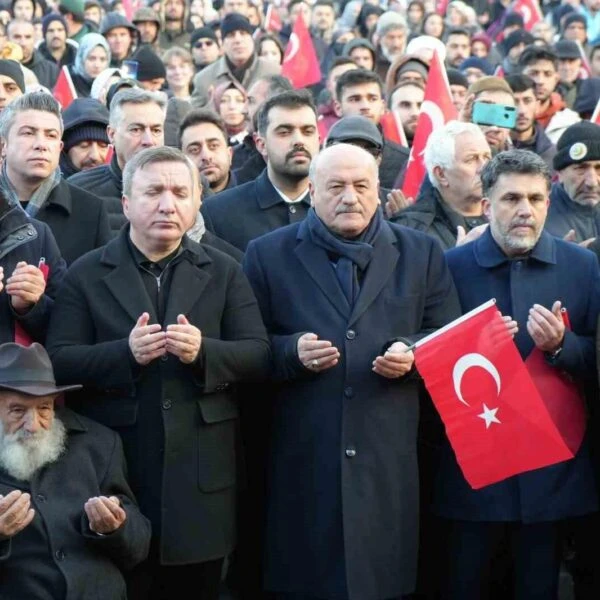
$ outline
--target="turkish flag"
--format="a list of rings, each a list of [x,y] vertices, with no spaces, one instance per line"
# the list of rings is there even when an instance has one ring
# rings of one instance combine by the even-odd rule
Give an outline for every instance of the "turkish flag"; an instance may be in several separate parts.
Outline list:
[[[384,138],[408,148],[408,144],[402,122],[396,113],[392,111],[389,111],[384,114],[380,120],[380,126],[381,126]]]
[[[498,65],[495,70],[494,72],[494,76],[497,77],[504,78],[505,74],[503,67],[500,65]]]
[[[573,458],[573,454],[563,439],[544,403],[493,301],[489,301],[414,345],[416,366],[444,423],[447,435],[464,476],[473,489],[478,489],[521,473],[558,463]]]
[[[436,128],[442,127],[449,121],[457,118],[458,114],[453,102],[445,68],[437,53],[434,52],[425,89],[424,100],[421,107],[402,190],[406,197],[415,199],[426,173],[423,157],[424,150],[430,133]]]
[[[145,5],[143,0],[122,0],[123,9],[126,17],[129,22],[132,22],[133,16],[137,10]]]
[[[512,6],[511,11],[519,14],[523,17],[524,23],[524,27],[526,31],[531,31],[531,30],[535,24],[543,19],[543,15],[537,0],[516,0]]]
[[[596,107],[592,116],[590,120],[593,123],[600,125],[600,99],[599,97]]]
[[[265,31],[277,33],[281,31],[283,27],[282,21],[278,11],[271,3],[267,9],[264,23],[264,27]]]
[[[290,80],[295,89],[300,89],[315,84],[321,81],[321,70],[312,39],[303,18],[297,18],[294,24],[293,30],[286,48],[283,61],[281,74]]]
[[[77,94],[72,81],[70,74],[66,65],[61,68],[59,76],[53,90],[53,96],[58,101],[61,106],[63,111],[70,105],[73,100],[77,98]]]

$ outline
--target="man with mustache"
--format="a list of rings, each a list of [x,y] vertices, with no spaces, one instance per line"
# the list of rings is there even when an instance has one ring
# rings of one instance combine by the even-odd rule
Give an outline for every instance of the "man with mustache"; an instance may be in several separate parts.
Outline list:
[[[549,367],[566,373],[595,399],[595,335],[597,318],[600,311],[600,273],[596,258],[588,251],[550,235],[544,228],[550,201],[550,172],[544,161],[532,151],[513,150],[497,154],[482,170],[483,210],[491,225],[476,241],[446,252],[446,257],[458,291],[463,314],[494,296],[501,314],[511,317],[506,322],[522,357],[526,359],[535,348],[542,353]],[[477,600],[488,595],[494,582],[489,580],[499,576],[498,563],[492,564],[500,550],[508,555],[514,569],[500,569],[500,573],[512,573],[505,596],[532,600],[557,599],[562,539],[567,519],[580,516],[580,525],[586,528],[586,516],[597,511],[597,495],[588,442],[584,440],[573,459],[520,474],[476,490],[467,483],[448,443],[442,451],[434,497],[434,511],[447,522],[449,534],[446,563],[448,578],[441,597],[450,600]],[[505,407],[498,408],[499,427],[509,426]],[[566,326],[561,308],[568,309],[570,327]]]
[[[54,62],[60,67],[74,63],[77,50],[77,44],[71,40],[67,40],[67,25],[63,16],[56,13],[49,13],[42,19],[42,31],[44,39],[38,48],[41,55],[47,60]]]
[[[258,131],[256,146],[268,165],[257,179],[210,197],[203,204],[201,210],[208,230],[243,251],[251,240],[275,229],[304,219],[310,205],[308,190],[308,173],[312,158],[319,150],[316,110],[309,92],[302,90],[281,93],[268,99],[260,110],[257,117]]]
[[[60,160],[61,171],[64,177],[69,177],[73,174],[105,164],[109,150],[109,141],[106,129],[109,122],[109,113],[105,106],[93,98],[76,98],[63,113],[64,130],[62,138],[63,144]]]
[[[140,512],[126,479],[122,444],[117,434],[93,421],[55,404],[56,398],[65,391],[79,389],[80,385],[56,386],[52,366],[44,348],[37,342],[28,347],[7,342],[0,348],[0,597],[57,600],[75,595],[82,600],[97,598],[125,598],[126,589],[123,573],[146,558],[150,543],[150,523]]]

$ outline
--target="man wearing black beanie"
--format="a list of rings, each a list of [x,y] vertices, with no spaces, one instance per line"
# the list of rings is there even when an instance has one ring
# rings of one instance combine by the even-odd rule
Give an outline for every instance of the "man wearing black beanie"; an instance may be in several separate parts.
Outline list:
[[[13,101],[24,94],[25,90],[25,86],[24,75],[21,66],[16,61],[4,59],[0,61],[0,112]]]
[[[60,67],[74,63],[77,51],[77,44],[67,38],[67,25],[65,19],[61,14],[55,13],[49,13],[42,19],[42,32],[44,40],[38,47],[38,49],[43,58],[56,64]]]
[[[559,183],[553,184],[550,196],[550,206],[545,229],[555,236],[563,237],[572,230],[574,234],[574,241],[580,242],[600,237],[600,126],[588,121],[582,121],[567,128],[557,142],[557,150],[554,160],[554,168],[558,173]]]
[[[192,54],[195,67],[197,72],[215,62],[219,57],[221,52],[219,43],[215,31],[210,27],[205,26],[196,29],[192,32],[190,40]]]

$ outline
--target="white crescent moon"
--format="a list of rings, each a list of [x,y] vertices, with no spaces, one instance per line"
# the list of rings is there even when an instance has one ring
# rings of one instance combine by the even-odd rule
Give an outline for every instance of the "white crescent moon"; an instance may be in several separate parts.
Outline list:
[[[432,127],[432,131],[444,126],[445,122],[445,118],[439,105],[429,100],[425,100],[421,106],[421,111],[425,113],[429,118],[431,122]]]
[[[531,11],[528,6],[523,5],[520,7],[521,11],[521,15],[523,18],[525,26],[526,25],[528,24],[531,19]]]
[[[289,62],[287,61],[292,60],[297,53],[299,49],[299,41],[298,36],[294,33],[292,33],[289,39],[288,46],[289,50],[286,54],[284,62]]]
[[[455,363],[453,370],[453,377],[454,389],[459,401],[468,406],[470,405],[463,398],[461,390],[461,386],[464,375],[469,368],[476,367],[484,368],[493,378],[496,384],[498,395],[501,389],[501,382],[500,375],[494,364],[481,354],[475,353],[471,353],[463,356]]]

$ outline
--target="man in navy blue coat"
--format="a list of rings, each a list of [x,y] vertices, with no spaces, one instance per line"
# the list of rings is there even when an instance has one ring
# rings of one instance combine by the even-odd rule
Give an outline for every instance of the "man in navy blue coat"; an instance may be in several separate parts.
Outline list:
[[[418,481],[416,447],[420,382],[412,371],[414,356],[407,347],[424,334],[443,325],[460,314],[456,295],[440,245],[430,236],[386,222],[379,207],[377,165],[372,155],[357,146],[338,144],[323,150],[311,165],[309,189],[313,206],[302,223],[291,225],[255,240],[248,246],[244,265],[271,337],[275,380],[268,488],[265,588],[286,597],[364,600],[385,600],[413,592],[415,582],[418,528]]]
[[[546,163],[538,156],[523,149],[499,153],[482,171],[484,212],[491,225],[477,241],[447,252],[447,259],[458,290],[462,310],[466,312],[493,297],[506,319],[520,353],[524,360],[535,347],[543,351],[550,366],[567,373],[584,386],[591,386],[595,376],[594,334],[600,307],[600,275],[596,258],[591,252],[543,232],[549,202],[550,176]],[[473,600],[486,597],[486,572],[497,579],[498,564],[491,563],[500,541],[507,539],[514,563],[514,598],[532,600],[557,598],[562,526],[567,518],[588,515],[597,509],[597,498],[588,445],[586,440],[572,460],[518,475],[478,490],[470,489],[448,445],[440,465],[435,502],[437,514],[450,520],[447,585],[443,597],[448,599]],[[561,308],[568,309],[572,330],[566,329],[561,314]]]

